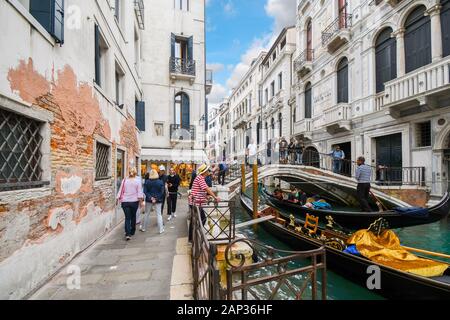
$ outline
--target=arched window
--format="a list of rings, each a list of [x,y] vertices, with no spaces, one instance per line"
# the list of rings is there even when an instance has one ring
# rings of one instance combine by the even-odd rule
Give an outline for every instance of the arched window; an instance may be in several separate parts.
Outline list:
[[[307,51],[306,55],[307,61],[312,61],[313,56],[312,49],[313,49],[312,44],[312,24],[311,20],[310,20],[307,25],[306,32],[306,39],[307,37],[306,44]]]
[[[176,125],[180,125],[181,128],[189,129],[190,127],[190,104],[189,97],[186,93],[182,92],[179,92],[175,97],[175,111],[174,109],[175,117],[175,123]]]
[[[430,16],[425,16],[426,6],[419,6],[410,13],[405,23],[405,57],[406,65],[405,69],[407,73],[417,69],[430,63],[431,63],[431,29]]]
[[[279,137],[282,137],[282,115],[280,112],[278,115],[279,132]]]
[[[337,103],[348,103],[348,93],[349,89],[348,84],[348,62],[347,58],[343,58],[339,63],[338,65],[337,72]]]
[[[311,83],[308,82],[305,87],[305,119],[309,119],[312,118],[312,90]]]
[[[441,12],[441,25],[443,44],[443,56],[445,57],[450,55],[450,31],[449,33],[450,27],[450,0],[445,0],[441,1],[441,3],[442,7]]]
[[[391,37],[392,32],[393,32],[391,28],[385,28],[379,35],[376,41],[376,92],[378,93],[384,91],[385,87],[385,83],[391,80],[396,78],[397,74],[397,67],[396,56],[397,52],[396,47],[396,42],[395,38]]]
[[[275,121],[273,117],[271,120],[271,138],[274,138],[275,136]]]

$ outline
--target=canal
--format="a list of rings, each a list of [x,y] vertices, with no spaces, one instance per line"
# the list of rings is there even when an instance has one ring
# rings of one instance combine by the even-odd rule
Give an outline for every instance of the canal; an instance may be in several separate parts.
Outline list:
[[[394,230],[399,237],[403,245],[443,253],[450,254],[450,220],[447,216],[447,218],[438,222],[426,225],[403,228]],[[328,270],[327,273],[328,280],[327,287],[327,299],[332,300],[382,300],[384,298],[368,289],[355,284],[332,271]],[[287,250],[293,250],[288,246],[280,241],[267,232],[261,227],[257,227],[256,233],[253,227],[239,229],[239,232],[249,238],[278,249]],[[244,222],[251,219],[241,205],[239,201],[236,201],[236,223]],[[247,190],[246,194],[251,195],[251,190]]]

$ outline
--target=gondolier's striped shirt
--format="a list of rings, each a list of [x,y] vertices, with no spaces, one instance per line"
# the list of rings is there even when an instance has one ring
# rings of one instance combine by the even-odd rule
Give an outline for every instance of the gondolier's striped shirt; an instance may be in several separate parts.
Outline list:
[[[369,183],[371,182],[372,174],[372,168],[364,163],[356,168],[356,174],[355,176],[358,183]]]

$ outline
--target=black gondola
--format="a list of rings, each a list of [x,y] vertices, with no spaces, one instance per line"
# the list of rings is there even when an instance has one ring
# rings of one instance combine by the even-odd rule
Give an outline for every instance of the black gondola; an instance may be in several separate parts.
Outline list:
[[[357,284],[367,288],[368,272],[368,268],[375,265],[380,268],[381,284],[381,289],[373,289],[374,292],[390,299],[419,299],[423,300],[440,299],[450,299],[450,267],[446,270],[445,274],[441,277],[428,278],[405,272],[389,267],[381,265],[362,257],[346,253],[336,248],[326,245],[327,259],[327,267]],[[296,250],[307,250],[316,249],[324,245],[320,240],[309,237],[287,227],[273,220],[269,220],[261,223],[264,228],[275,237],[287,244]],[[253,217],[252,203],[248,197],[241,195],[241,202],[245,210]],[[285,218],[289,218],[280,214]]]
[[[326,217],[331,216],[337,224],[350,229],[362,229],[368,226],[374,221],[379,218],[384,218],[389,224],[390,228],[399,228],[432,223],[440,220],[447,216],[450,211],[450,197],[447,192],[438,204],[427,209],[427,215],[416,215],[404,213],[400,213],[395,210],[391,210],[380,212],[358,212],[344,211],[322,210],[318,210],[304,207],[300,204],[284,200],[280,200],[276,198],[263,189],[263,194],[269,203],[278,208],[287,210],[291,213],[299,217],[304,218],[308,213],[318,217],[321,222],[326,222]]]

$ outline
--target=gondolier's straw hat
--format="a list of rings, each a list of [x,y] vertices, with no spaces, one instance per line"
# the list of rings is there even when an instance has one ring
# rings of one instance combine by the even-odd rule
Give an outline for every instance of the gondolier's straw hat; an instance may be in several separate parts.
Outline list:
[[[210,166],[209,168],[209,165],[205,164],[202,164],[198,169],[198,174],[200,175],[204,173],[209,170]]]

